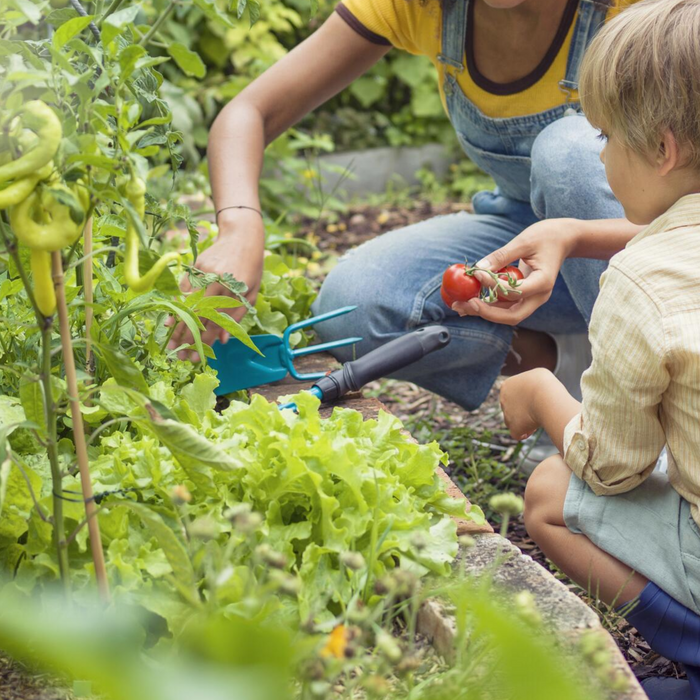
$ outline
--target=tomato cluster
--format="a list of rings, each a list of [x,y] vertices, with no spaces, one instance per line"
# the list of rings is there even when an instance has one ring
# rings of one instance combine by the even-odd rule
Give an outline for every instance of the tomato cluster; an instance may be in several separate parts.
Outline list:
[[[481,283],[473,276],[474,267],[468,267],[464,264],[458,263],[450,266],[443,274],[441,289],[441,296],[445,304],[451,308],[453,303],[467,301],[480,295],[482,287]],[[509,265],[497,271],[494,277],[505,282],[506,290],[514,289],[523,276],[519,268]],[[502,290],[503,284],[497,290],[493,300],[506,301],[507,297]]]

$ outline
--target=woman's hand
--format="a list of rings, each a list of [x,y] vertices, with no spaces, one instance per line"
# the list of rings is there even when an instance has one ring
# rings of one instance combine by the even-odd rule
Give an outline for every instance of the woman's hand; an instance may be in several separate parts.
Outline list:
[[[451,307],[462,316],[477,316],[501,324],[516,325],[529,316],[550,297],[562,264],[572,249],[575,241],[575,230],[579,222],[574,219],[548,219],[536,223],[527,228],[505,246],[493,252],[476,265],[495,272],[517,260],[524,277],[518,288],[520,294],[509,293],[513,300],[489,304],[477,299],[456,303]],[[484,286],[492,287],[494,283],[490,275],[478,272],[474,274]]]
[[[220,234],[214,244],[200,255],[195,262],[195,267],[203,272],[221,275],[229,273],[249,287],[245,296],[250,303],[254,304],[259,290],[263,267],[264,243],[264,229],[259,213],[241,209],[234,222],[229,218],[228,223],[220,222]],[[206,329],[202,332],[202,342],[210,346],[217,339],[225,343],[229,334],[213,322],[206,319],[201,319]],[[194,339],[191,332],[184,323],[180,322],[175,329],[167,348],[172,350],[183,345],[192,344]],[[208,286],[206,296],[232,296],[229,290],[217,282]],[[221,312],[229,315],[238,322],[246,312],[245,306],[231,309],[221,309]],[[183,350],[178,353],[179,359],[189,359],[194,362],[200,361],[199,354],[191,350]],[[186,278],[181,284],[183,292],[191,292],[191,287]],[[176,321],[171,316],[166,325],[172,325]]]

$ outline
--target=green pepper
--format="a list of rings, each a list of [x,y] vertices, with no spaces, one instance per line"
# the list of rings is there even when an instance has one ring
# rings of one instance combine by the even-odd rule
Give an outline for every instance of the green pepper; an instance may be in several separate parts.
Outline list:
[[[78,239],[82,232],[89,205],[89,193],[82,183],[78,182],[71,188],[61,182],[51,183],[51,189],[44,187],[37,188],[27,197],[9,210],[10,223],[19,242],[30,249],[30,260],[34,283],[34,296],[39,310],[46,316],[52,315],[56,307],[56,300],[51,271],[51,252],[72,244]],[[80,208],[72,212],[77,221],[71,217],[71,209],[56,199],[51,190],[61,190],[76,197],[80,203]]]
[[[0,183],[16,180],[33,175],[41,168],[51,161],[57,152],[62,136],[62,127],[59,119],[50,107],[43,102],[38,100],[26,102],[20,110],[17,116],[22,124],[36,135],[35,145],[19,157],[0,166]]]
[[[126,248],[124,272],[125,280],[128,286],[132,291],[141,292],[147,291],[151,288],[165,268],[171,262],[179,259],[179,254],[175,252],[165,254],[155,263],[147,273],[141,276],[139,270],[139,238],[137,230],[133,225],[131,219],[127,216]],[[142,179],[132,176],[125,189],[125,195],[142,221],[145,217],[145,199],[146,187]]]
[[[34,282],[34,297],[39,309],[44,316],[51,316],[55,312],[56,306],[56,298],[52,275],[52,268],[51,253],[42,250],[30,249],[30,265]]]
[[[0,191],[0,211],[20,203],[28,197],[34,190],[39,181],[43,180],[49,177],[53,169],[53,162],[50,161],[33,175],[29,175],[16,180],[5,188]]]
[[[31,194],[18,204],[12,207],[9,212],[11,226],[19,242],[32,250],[55,251],[73,244],[81,235],[86,216],[86,211],[89,205],[89,195],[86,188],[77,182],[73,189],[62,183],[52,183],[50,188],[37,188]],[[63,191],[79,200],[81,207],[72,214],[79,220],[75,221],[71,216],[71,209],[56,199],[50,189]]]

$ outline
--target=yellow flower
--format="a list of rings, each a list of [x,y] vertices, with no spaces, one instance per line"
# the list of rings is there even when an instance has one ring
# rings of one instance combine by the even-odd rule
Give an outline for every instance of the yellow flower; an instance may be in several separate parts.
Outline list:
[[[303,171],[302,170],[302,175],[305,179],[310,180],[311,180],[317,177],[317,174],[315,170],[311,169],[307,169]]]
[[[345,626],[340,624],[333,629],[325,645],[320,652],[322,657],[327,658],[332,657],[340,659],[344,659],[348,641],[348,634]]]

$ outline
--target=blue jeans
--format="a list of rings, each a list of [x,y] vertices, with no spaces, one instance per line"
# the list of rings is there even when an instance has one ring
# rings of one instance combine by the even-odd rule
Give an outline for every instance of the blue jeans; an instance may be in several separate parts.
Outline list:
[[[363,341],[353,348],[339,348],[334,354],[343,362],[365,353],[409,331],[429,323],[447,325],[453,338],[447,347],[398,372],[394,377],[411,381],[472,411],[484,401],[510,350],[513,328],[472,317],[461,318],[440,300],[441,275],[449,265],[466,259],[473,264],[504,244],[539,219],[567,217],[590,219],[623,217],[623,211],[609,189],[599,155],[602,145],[593,129],[583,116],[567,116],[542,129],[532,147],[531,205],[501,196],[498,192],[480,192],[473,198],[474,214],[464,212],[438,217],[385,234],[368,242],[344,256],[325,280],[313,311],[320,314],[352,303],[360,307],[351,314],[319,324],[316,330],[323,342],[347,336],[361,336]],[[550,300],[520,325],[524,328],[558,334],[585,333],[606,262],[573,258],[564,263]]]

